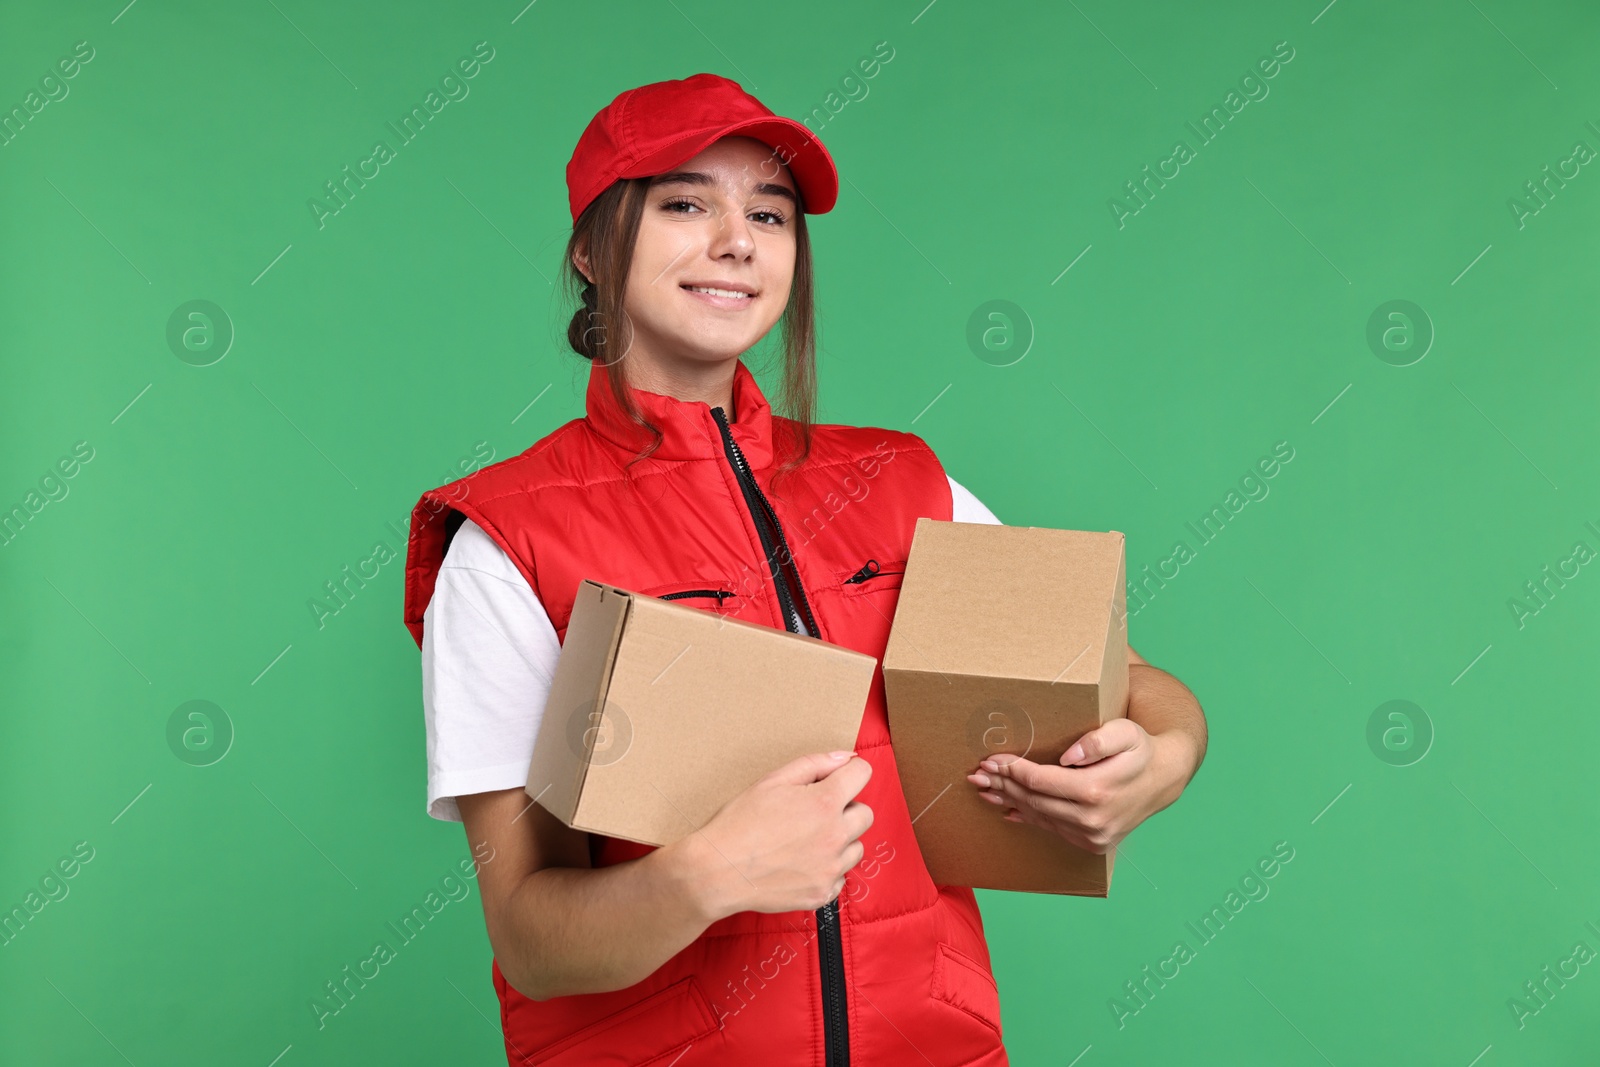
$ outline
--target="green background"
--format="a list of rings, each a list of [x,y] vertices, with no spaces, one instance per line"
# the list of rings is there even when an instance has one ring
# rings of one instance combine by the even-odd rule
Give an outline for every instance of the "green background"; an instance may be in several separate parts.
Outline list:
[[[320,630],[307,602],[378,542],[482,440],[504,459],[581,412],[587,365],[561,345],[568,312],[551,284],[569,228],[563,167],[589,116],[625,87],[706,70],[734,77],[780,114],[814,118],[844,177],[838,208],[811,221],[818,262],[822,419],[913,430],[1006,523],[1127,532],[1129,570],[1158,565],[1182,539],[1196,552],[1131,621],[1133,645],[1196,691],[1211,723],[1210,756],[1183,798],[1127,839],[1109,900],[980,893],[1016,1064],[1575,1064],[1595,1056],[1600,975],[1589,965],[1520,1026],[1507,1002],[1582,942],[1599,951],[1600,859],[1596,859],[1596,568],[1586,566],[1521,625],[1508,602],[1582,543],[1600,550],[1594,352],[1600,175],[1586,165],[1521,225],[1509,202],[1581,142],[1600,150],[1596,8],[1571,2],[1110,4],[639,4],[111,3],[0,13],[0,108],[16,107],[81,39],[96,54],[0,153],[0,506],[9,511],[81,440],[95,456],[0,552],[3,589],[0,905],[9,911],[81,840],[95,856],[0,954],[0,1059],[39,1064],[503,1062],[479,902],[452,903],[323,1030],[307,1004],[468,854],[461,828],[427,819],[418,652],[401,623],[402,564],[392,563]],[[321,229],[307,205],[482,40],[496,53],[456,100]],[[194,367],[167,345],[168,320],[189,300],[214,301],[237,333],[224,359]],[[191,699],[219,705],[235,733],[223,760],[192,767],[168,748],[168,718]],[[1295,856],[1209,945],[1187,931],[1281,840]],[[1282,440],[1295,456],[1209,545],[1187,530]],[[1283,40],[1295,55],[1209,145],[1188,130]],[[1197,155],[1120,228],[1108,202],[1182,138]],[[1183,938],[1196,957],[1120,1028],[1109,1002]],[[1368,345],[1368,319],[1393,299],[1416,304],[1429,347]],[[1016,304],[998,351],[968,346],[969,319],[994,299]],[[1368,744],[1369,719],[1396,698],[1421,708],[1392,750]],[[837,115],[841,80],[883,40],[895,54]]]

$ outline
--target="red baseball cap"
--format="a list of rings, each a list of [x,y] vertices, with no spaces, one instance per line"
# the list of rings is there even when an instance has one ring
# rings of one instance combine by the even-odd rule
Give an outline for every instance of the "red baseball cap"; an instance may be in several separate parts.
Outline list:
[[[734,134],[752,137],[773,148],[778,162],[786,165],[799,186],[805,214],[827,213],[837,201],[838,177],[833,160],[821,141],[801,122],[778,116],[733,80],[703,72],[684,79],[660,81],[624,91],[593,117],[579,140],[565,171],[574,223],[589,204],[616,180],[661,175],[705,149],[719,138]]]

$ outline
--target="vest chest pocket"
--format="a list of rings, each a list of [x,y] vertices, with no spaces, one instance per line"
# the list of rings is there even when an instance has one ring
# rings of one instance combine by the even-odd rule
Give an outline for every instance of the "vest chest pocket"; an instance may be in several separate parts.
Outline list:
[[[681,581],[648,587],[638,590],[641,594],[720,614],[737,614],[742,610],[744,599],[733,587],[733,583],[719,579]]]
[[[890,559],[868,558],[855,570],[840,577],[840,590],[846,596],[854,596],[900,588],[906,564],[905,559]]]

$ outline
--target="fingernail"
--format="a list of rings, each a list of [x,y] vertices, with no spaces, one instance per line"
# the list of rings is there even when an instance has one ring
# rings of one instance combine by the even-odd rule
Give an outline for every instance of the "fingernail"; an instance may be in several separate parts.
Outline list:
[[[856,754],[853,751],[845,750],[836,750],[828,754],[830,758],[836,760],[844,760]]]
[[[988,771],[998,771],[999,766],[993,759],[981,761],[980,766]]]
[[[996,794],[989,792],[983,792],[978,794],[991,803],[999,804],[1003,803],[1003,798]]]
[[[992,784],[988,775],[981,773],[975,773],[968,776],[968,779],[981,788],[987,788]]]
[[[1066,753],[1064,759],[1066,763],[1074,763],[1083,758],[1085,753],[1081,745],[1075,743]]]

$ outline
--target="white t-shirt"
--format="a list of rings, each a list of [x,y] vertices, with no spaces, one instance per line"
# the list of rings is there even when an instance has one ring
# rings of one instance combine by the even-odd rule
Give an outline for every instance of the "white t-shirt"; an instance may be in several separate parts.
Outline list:
[[[461,821],[455,796],[520,787],[526,782],[537,730],[560,649],[560,641],[541,603],[508,555],[474,522],[463,521],[447,549],[430,603],[425,610],[421,658],[428,769],[427,813],[440,820]],[[1001,524],[973,494],[950,478],[954,521]]]

